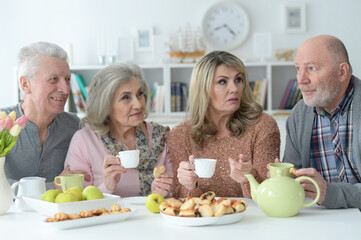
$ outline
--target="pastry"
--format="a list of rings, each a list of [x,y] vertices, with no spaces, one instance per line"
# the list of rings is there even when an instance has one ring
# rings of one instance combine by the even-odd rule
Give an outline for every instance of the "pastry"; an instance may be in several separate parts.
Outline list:
[[[62,212],[57,212],[59,213],[55,213],[53,217],[55,219],[53,220],[59,221],[63,221],[68,219],[68,215],[66,213]]]
[[[183,210],[194,209],[195,204],[193,199],[192,198],[182,204],[180,208],[180,210]]]
[[[120,211],[121,209],[121,207],[119,205],[115,204],[116,205],[112,205],[110,208],[110,211],[113,212]]]
[[[91,213],[94,215],[102,215],[100,214],[104,213],[109,211],[104,208],[97,208],[99,209],[95,209],[91,210]]]
[[[180,208],[182,206],[183,202],[181,199],[175,198],[171,198],[167,200],[167,202],[171,207],[176,208]]]
[[[68,218],[71,220],[78,219],[82,218],[81,217],[79,214],[71,213],[72,214],[68,214]]]
[[[82,211],[78,214],[83,218],[93,217],[93,213],[92,215],[91,211],[85,210],[83,211]]]
[[[159,207],[160,211],[164,213],[166,209],[167,208],[171,206],[167,203],[169,202],[164,202],[162,203],[161,203]]]
[[[209,205],[203,205],[199,207],[198,212],[200,213],[201,217],[212,217],[213,215],[213,211],[211,206]]]
[[[187,209],[189,210],[182,210],[179,212],[179,216],[182,217],[200,217],[200,213],[196,210],[192,209]]]
[[[45,219],[46,222],[58,222],[53,218],[48,217],[48,218]]]
[[[163,165],[159,167],[155,167],[153,173],[155,178],[159,178],[164,172],[165,174],[165,166]]]
[[[170,207],[166,207],[164,211],[164,215],[165,214],[173,216],[178,216],[180,211],[178,208]]]
[[[216,195],[215,194],[213,191],[209,191],[204,193],[200,196],[201,201],[202,200],[208,200],[212,201]]]
[[[226,211],[226,207],[221,203],[220,204],[214,203],[211,205],[214,215],[214,216],[218,217],[224,215]]]
[[[132,210],[128,208],[122,208],[120,212],[122,213],[129,212]]]
[[[235,201],[232,205],[233,210],[234,208],[235,213],[237,213],[245,211],[245,210],[247,206],[247,204],[242,200],[237,200],[239,201]]]

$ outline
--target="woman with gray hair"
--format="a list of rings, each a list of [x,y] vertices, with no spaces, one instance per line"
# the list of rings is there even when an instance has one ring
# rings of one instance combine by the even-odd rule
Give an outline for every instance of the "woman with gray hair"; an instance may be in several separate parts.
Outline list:
[[[173,165],[177,172],[175,183],[174,197],[198,196],[207,191],[214,191],[217,196],[240,197],[251,197],[248,182],[244,175],[253,174],[260,183],[266,178],[267,170],[267,164],[272,162],[279,155],[280,141],[280,134],[276,121],[270,116],[263,112],[262,108],[255,100],[248,81],[245,66],[241,60],[228,52],[214,51],[203,57],[194,67],[191,78],[188,108],[189,119],[172,129],[167,140]],[[217,159],[215,172],[212,178],[199,178],[194,171],[194,158],[208,158]]]
[[[151,193],[159,193],[165,197],[169,195],[173,182],[173,170],[165,140],[165,136],[169,129],[152,122],[143,121],[147,116],[147,110],[148,88],[143,76],[142,70],[136,64],[128,63],[111,65],[103,69],[95,76],[90,85],[86,106],[86,116],[82,121],[83,128],[76,133],[71,142],[65,164],[69,165],[71,169],[83,170],[91,175],[91,181],[85,181],[85,185],[95,185],[103,192],[117,194],[123,197],[134,196],[145,196]],[[119,151],[140,149],[139,164],[136,168],[124,168],[121,164],[122,160],[117,157]],[[158,178],[154,180],[153,169],[165,165],[165,173]]]
[[[53,188],[53,183],[54,177],[60,174],[71,173],[75,173],[68,168],[63,171],[64,167],[64,162],[72,136],[79,128],[79,119],[75,114],[64,112],[64,106],[68,98],[70,90],[70,79],[71,75],[67,59],[67,54],[62,48],[55,44],[46,42],[37,42],[22,48],[18,55],[18,78],[21,91],[21,102],[13,106],[1,110],[5,111],[9,114],[11,111],[15,111],[18,117],[25,115],[28,117],[28,123],[25,128],[20,134],[17,143],[12,150],[6,157],[5,171],[10,183],[17,181],[24,177],[33,176],[38,176],[46,178],[47,188]]]

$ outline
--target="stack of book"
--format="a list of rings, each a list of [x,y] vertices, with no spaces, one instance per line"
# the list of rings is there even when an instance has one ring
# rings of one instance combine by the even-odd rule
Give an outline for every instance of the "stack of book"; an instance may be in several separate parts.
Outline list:
[[[249,83],[250,87],[253,92],[256,101],[264,107],[265,106],[267,89],[267,85],[268,81],[267,78],[266,78],[261,81],[250,81]]]
[[[171,85],[171,111],[174,112],[181,112],[186,110],[188,95],[188,93],[187,84],[182,82],[172,82]]]
[[[71,88],[71,94],[72,94],[75,106],[75,109],[77,113],[84,113],[85,111],[85,104],[87,96],[87,89],[83,79],[81,75],[73,73],[71,75],[71,80],[70,84]]]
[[[302,93],[298,86],[297,80],[295,79],[291,79],[289,82],[284,94],[280,108],[283,109],[292,109],[299,100],[302,99]]]

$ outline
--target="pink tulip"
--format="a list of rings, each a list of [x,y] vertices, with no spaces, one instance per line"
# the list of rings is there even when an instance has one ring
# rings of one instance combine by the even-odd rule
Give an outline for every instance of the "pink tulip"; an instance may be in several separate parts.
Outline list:
[[[20,125],[22,129],[24,129],[26,125],[28,120],[26,116],[24,115],[20,117],[14,122]]]
[[[21,126],[18,124],[14,124],[11,128],[9,132],[11,136],[15,137],[18,136],[21,130]]]
[[[13,120],[11,116],[7,116],[7,118],[5,120],[5,129],[10,130],[13,125]]]
[[[4,111],[0,111],[0,119],[1,119],[5,120],[7,116],[6,112]]]
[[[16,117],[16,113],[17,112],[13,111],[7,116],[11,116],[13,120],[13,123],[15,121]]]
[[[5,120],[0,118],[0,134],[5,127]]]

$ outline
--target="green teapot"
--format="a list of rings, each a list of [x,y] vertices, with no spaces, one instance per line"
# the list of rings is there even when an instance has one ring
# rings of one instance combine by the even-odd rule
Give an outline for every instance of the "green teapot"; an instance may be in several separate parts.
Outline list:
[[[288,176],[284,176],[281,169],[276,172],[275,176],[265,180],[260,185],[256,180],[252,174],[246,174],[245,176],[250,183],[252,200],[253,199],[266,215],[273,217],[291,217],[297,215],[302,208],[310,206],[314,204],[319,200],[320,192],[318,184],[311,178],[306,176],[302,176],[295,179]],[[317,190],[317,195],[314,201],[307,203],[305,201],[305,193],[303,188],[299,182],[303,180],[308,180],[314,184]]]

